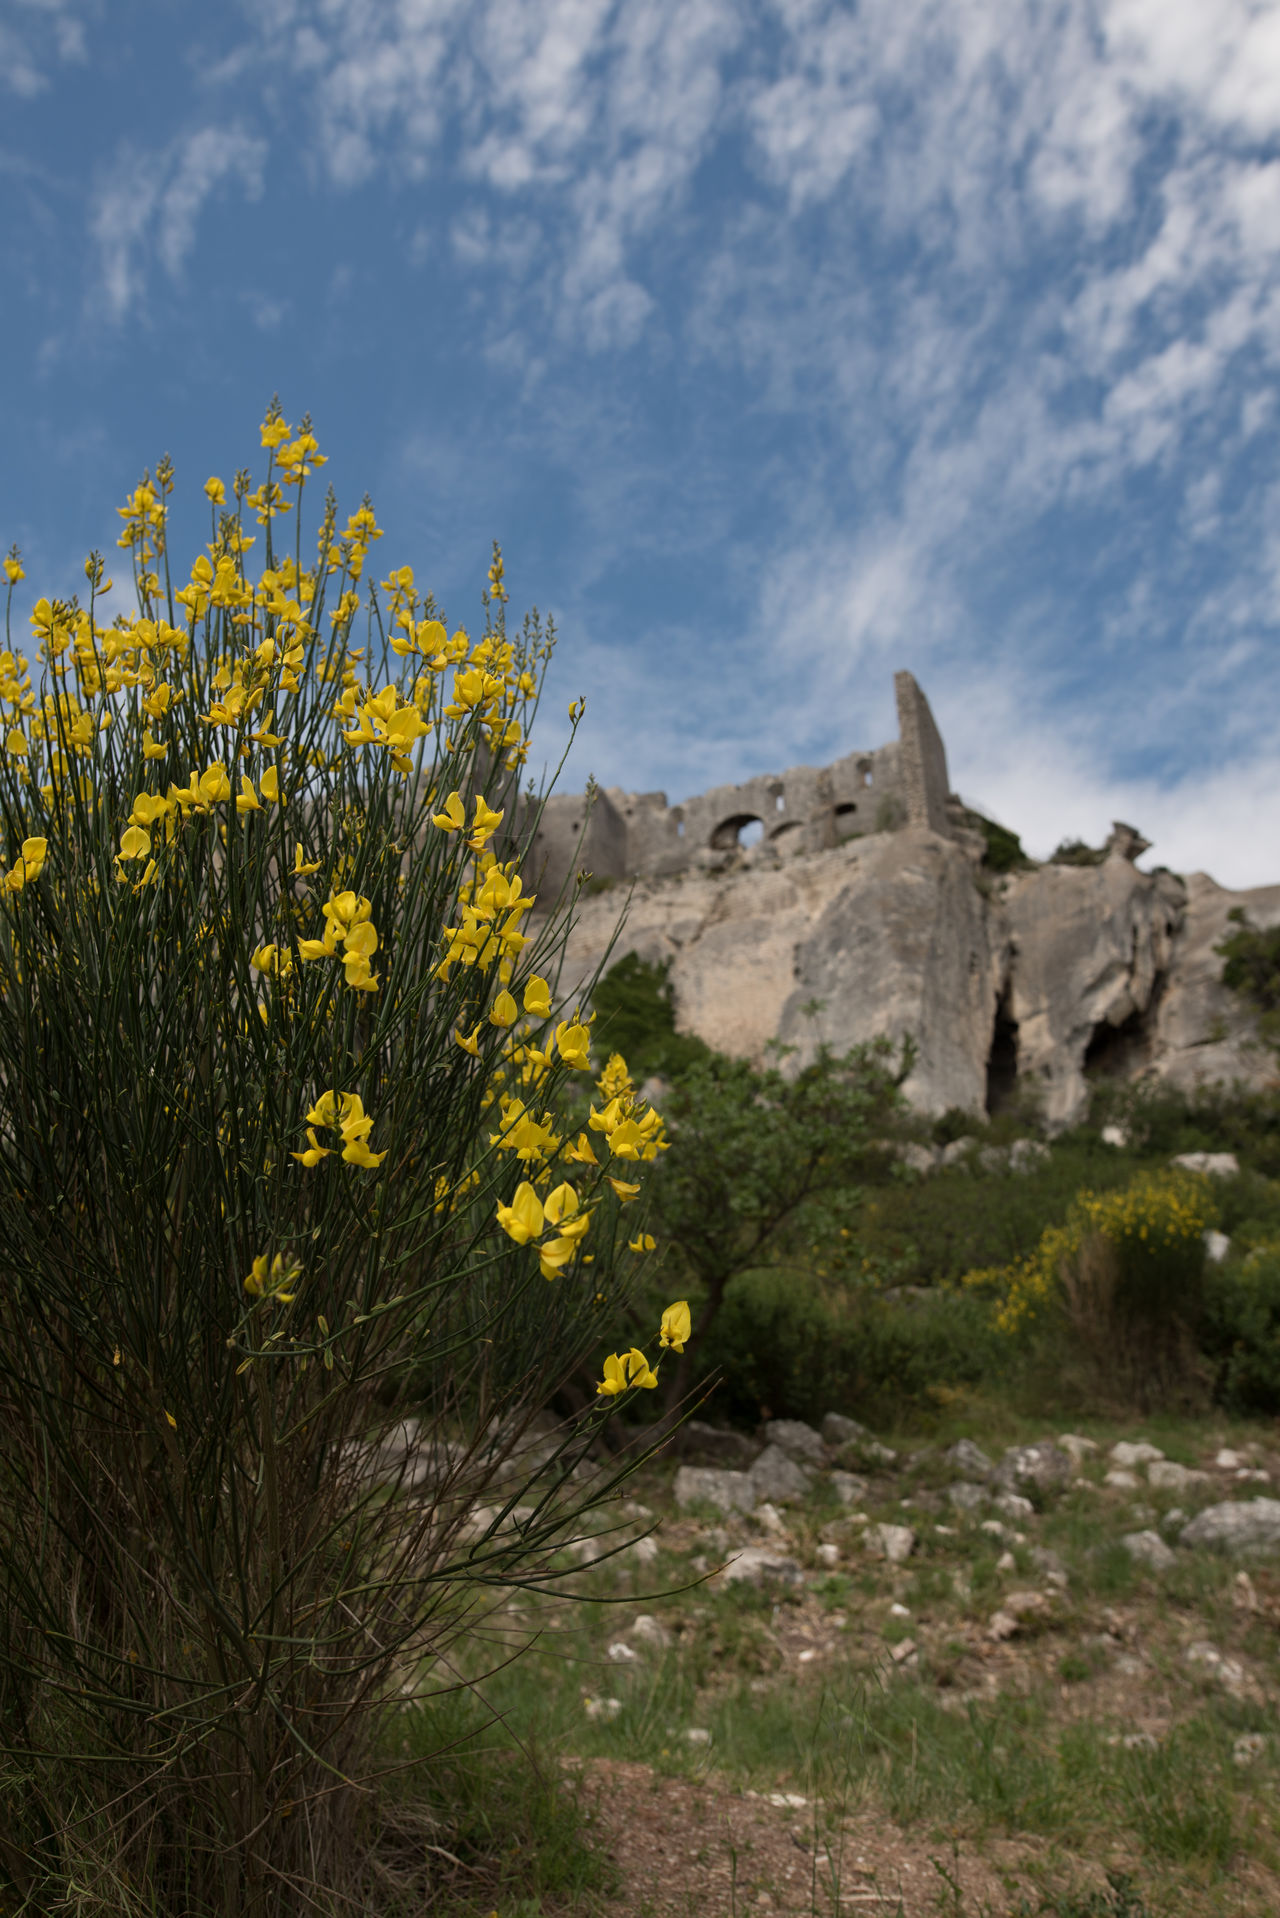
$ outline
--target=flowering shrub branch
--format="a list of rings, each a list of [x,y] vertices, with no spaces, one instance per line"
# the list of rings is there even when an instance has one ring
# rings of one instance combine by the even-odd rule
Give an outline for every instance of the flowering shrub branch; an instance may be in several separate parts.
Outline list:
[[[358,1900],[381,1718],[394,1702],[440,1690],[438,1658],[497,1593],[562,1577],[558,1548],[610,1482],[572,1476],[601,1422],[654,1374],[638,1351],[539,1467],[521,1462],[522,1431],[561,1380],[599,1353],[605,1319],[654,1241],[621,1223],[666,1140],[617,1059],[602,1068],[589,1124],[574,1142],[564,1100],[592,1069],[590,1022],[554,996],[565,914],[542,914],[520,868],[538,813],[518,787],[554,634],[532,618],[510,633],[503,562],[495,549],[478,636],[450,625],[406,564],[375,578],[380,529],[368,501],[343,522],[328,493],[313,546],[302,538],[307,483],[325,463],[308,420],[292,430],[274,404],[260,428],[266,474],[207,480],[211,538],[183,577],[168,550],[174,471],[166,461],[125,502],[119,543],[138,608],[104,623],[105,560],[89,556],[84,599],[33,601],[28,644],[13,634],[22,556],[8,554],[0,767],[0,1213],[8,1256],[0,1341],[0,1737],[11,1818],[0,1865],[31,1908],[58,1909],[74,1882],[81,1910],[271,1915]],[[688,1310],[671,1307],[657,1344],[682,1349]]]

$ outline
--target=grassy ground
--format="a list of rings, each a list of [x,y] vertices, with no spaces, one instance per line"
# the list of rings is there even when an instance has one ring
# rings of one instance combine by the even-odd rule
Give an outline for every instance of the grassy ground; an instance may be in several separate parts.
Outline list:
[[[520,1811],[537,1864],[513,1857],[504,1910],[673,1911],[633,1856],[618,1877],[618,1803],[672,1781],[708,1804],[784,1798],[775,1815],[811,1827],[810,1854],[823,1868],[795,1872],[794,1849],[742,1886],[742,1908],[830,1911],[877,1907],[840,1886],[838,1858],[890,1831],[902,1860],[923,1859],[921,1883],[895,1891],[902,1912],[1060,1913],[1065,1918],[1265,1913],[1280,1908],[1280,1743],[1275,1734],[1280,1675],[1280,1563],[1239,1563],[1178,1548],[1175,1567],[1157,1576],[1135,1565],[1119,1539],[1220,1498],[1268,1491],[1212,1466],[1219,1447],[1232,1446],[1280,1482],[1280,1446],[1271,1427],[1154,1420],[1085,1427],[1099,1446],[1071,1486],[1019,1521],[953,1509],[942,1451],[962,1427],[905,1448],[852,1512],[821,1491],[769,1522],[675,1512],[668,1468],[657,1467],[618,1510],[629,1537],[654,1526],[653,1543],[571,1576],[581,1602],[537,1605],[513,1593],[476,1636],[466,1654],[478,1688],[461,1712],[499,1715],[483,1743],[533,1752],[545,1802]],[[1195,1495],[1112,1489],[1102,1482],[1113,1440],[1146,1437],[1173,1459],[1211,1472]],[[729,1585],[717,1569],[748,1542],[796,1561],[796,1581]],[[916,1548],[900,1565],[872,1556],[865,1542],[879,1520],[913,1528]],[[992,1452],[1054,1429],[968,1418],[963,1429]],[[470,1815],[496,1830],[492,1767]],[[608,1805],[588,1785],[601,1766],[614,1767]],[[504,1668],[503,1657],[534,1634],[533,1651]],[[569,1760],[586,1796],[560,1787]]]

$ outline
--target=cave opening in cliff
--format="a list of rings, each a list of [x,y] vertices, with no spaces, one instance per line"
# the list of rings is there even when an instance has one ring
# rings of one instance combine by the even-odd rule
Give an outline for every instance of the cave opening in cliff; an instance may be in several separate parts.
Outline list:
[[[1150,998],[1144,1008],[1134,1010],[1119,1024],[1100,1022],[1095,1025],[1084,1055],[1083,1066],[1086,1078],[1128,1077],[1150,1063],[1155,1040],[1157,1012],[1164,985],[1164,975],[1158,974]]]
[[[1010,994],[1006,989],[997,1002],[987,1066],[985,1108],[988,1116],[993,1117],[1011,1104],[1016,1096],[1018,1069],[1018,1022],[1013,1018]]]

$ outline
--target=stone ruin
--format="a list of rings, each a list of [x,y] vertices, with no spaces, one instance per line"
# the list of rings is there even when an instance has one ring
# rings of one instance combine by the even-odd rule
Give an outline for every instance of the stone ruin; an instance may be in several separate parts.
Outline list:
[[[544,903],[590,872],[562,958],[561,991],[587,994],[596,971],[629,953],[667,967],[678,1026],[730,1055],[763,1060],[775,1042],[799,1065],[821,1044],[839,1052],[865,1040],[911,1036],[917,1061],[903,1090],[920,1110],[995,1114],[1015,1099],[1028,1099],[1052,1129],[1077,1121],[1096,1077],[1268,1086],[1277,1083],[1276,1055],[1259,1041],[1254,1012],[1222,983],[1219,947],[1237,907],[1261,928],[1280,924],[1280,886],[1231,893],[1206,876],[1141,871],[1135,863],[1149,844],[1134,828],[1117,822],[1103,849],[995,875],[984,864],[988,840],[950,789],[944,745],[925,698],[910,672],[895,674],[899,739],[876,749],[851,752],[826,768],[801,767],[718,788],[671,807],[662,793],[552,797],[542,810],[525,869]],[[625,922],[612,884],[628,886]]]
[[[829,850],[855,838],[916,825],[954,838],[959,801],[951,800],[944,744],[924,694],[909,671],[895,673],[899,738],[878,748],[851,752],[825,768],[803,766],[716,788],[671,807],[662,792],[631,794],[618,788],[600,789],[593,795],[552,795],[543,806],[528,865],[539,892],[553,898],[578,871],[588,871],[595,880],[665,879],[690,870],[714,872],[733,866],[773,865],[796,856]]]

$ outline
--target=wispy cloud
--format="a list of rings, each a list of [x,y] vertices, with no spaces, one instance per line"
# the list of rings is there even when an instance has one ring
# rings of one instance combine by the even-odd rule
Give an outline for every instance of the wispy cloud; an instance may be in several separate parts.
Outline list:
[[[161,153],[124,147],[94,193],[89,230],[98,251],[103,296],[109,316],[120,322],[144,299],[150,270],[157,260],[172,280],[178,280],[195,243],[199,217],[210,197],[226,185],[236,185],[250,199],[260,195],[268,142],[239,128],[207,126],[183,137]]]
[[[0,20],[0,86],[22,98],[31,98],[47,90],[60,64],[82,64],[86,58],[84,13],[90,10],[70,0],[11,0],[6,19]]]

